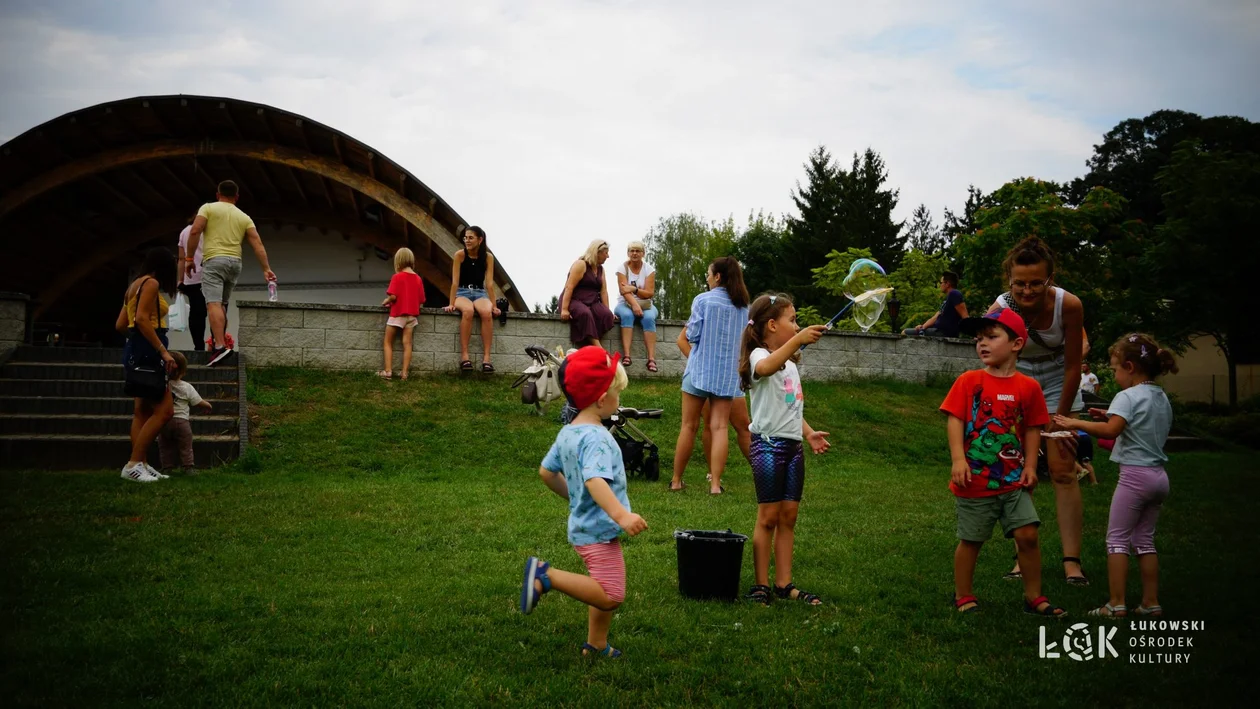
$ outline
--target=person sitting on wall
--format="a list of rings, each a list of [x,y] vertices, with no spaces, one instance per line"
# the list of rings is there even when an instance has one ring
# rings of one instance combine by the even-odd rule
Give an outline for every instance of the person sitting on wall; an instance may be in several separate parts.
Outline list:
[[[443,308],[446,313],[459,311],[461,318],[459,329],[460,355],[460,371],[473,372],[473,366],[469,353],[469,344],[474,316],[481,320],[482,357],[481,372],[491,375],[495,371],[491,361],[491,352],[493,335],[492,320],[502,314],[494,301],[494,272],[495,258],[486,245],[486,235],[484,230],[477,226],[470,226],[465,230],[463,238],[464,248],[456,252],[452,260],[452,282],[448,305]]]
[[[938,284],[945,298],[937,312],[920,326],[903,330],[903,335],[912,336],[930,336],[955,338],[959,336],[959,323],[969,316],[962,294],[957,288],[959,279],[957,274],[951,271],[945,271]]]

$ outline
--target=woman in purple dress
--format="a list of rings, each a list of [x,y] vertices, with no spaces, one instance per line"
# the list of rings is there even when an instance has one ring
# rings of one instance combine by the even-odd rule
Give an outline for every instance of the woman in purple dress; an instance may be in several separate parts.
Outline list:
[[[565,288],[560,300],[560,320],[570,322],[570,340],[576,346],[592,345],[601,347],[600,338],[613,327],[615,320],[613,313],[609,307],[603,263],[609,258],[609,246],[605,240],[593,240],[581,258],[574,262],[569,271]]]

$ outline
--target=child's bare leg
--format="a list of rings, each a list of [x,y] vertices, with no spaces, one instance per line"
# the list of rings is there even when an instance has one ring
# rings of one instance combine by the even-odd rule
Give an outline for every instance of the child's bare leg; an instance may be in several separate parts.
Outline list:
[[[607,611],[591,606],[589,610],[588,631],[587,643],[602,651],[608,644],[608,632],[613,615],[613,611]]]
[[[757,522],[754,531],[753,540],[754,572],[755,584],[769,586],[769,578],[768,574],[771,552],[774,545],[776,529],[779,524],[779,503],[758,504]]]
[[[1158,596],[1158,555],[1154,553],[1138,555],[1138,564],[1142,582],[1142,606],[1148,608],[1159,605]]]
[[[973,579],[978,557],[984,542],[960,540],[955,552],[954,566],[955,584],[955,599],[973,595]]]
[[[1014,530],[1014,535],[1024,588],[1025,600],[1030,602],[1042,595],[1041,573],[1042,570],[1037,525],[1029,524]]]
[[[775,585],[780,588],[785,587],[793,581],[792,569],[794,538],[794,529],[796,522],[800,503],[796,501],[784,501],[779,503],[779,522],[776,536],[774,541],[775,559]]]
[[[387,325],[385,329],[383,342],[384,354],[384,362],[383,371],[387,373],[392,372],[394,327]]]
[[[620,603],[610,598],[597,581],[588,576],[565,571],[552,567],[547,572],[553,589],[597,609],[610,612],[619,607]],[[535,588],[540,594],[543,590],[541,581],[535,579]]]
[[[401,375],[404,379],[408,376],[412,355],[412,350],[414,329],[414,325],[405,328],[403,332],[403,342],[404,350]]]
[[[1109,594],[1110,596],[1109,602],[1112,607],[1125,605],[1125,599],[1129,561],[1129,555],[1120,553],[1114,553],[1107,556]]]
[[[710,403],[710,418],[708,426],[711,438],[711,454],[709,459],[710,481],[710,493],[716,493],[721,491],[720,481],[726,465],[729,445],[727,432],[732,399],[713,398]]]
[[[1087,472],[1087,475],[1090,481],[1091,485],[1097,485],[1098,483],[1095,472],[1094,467],[1091,463],[1085,463],[1084,467]]]

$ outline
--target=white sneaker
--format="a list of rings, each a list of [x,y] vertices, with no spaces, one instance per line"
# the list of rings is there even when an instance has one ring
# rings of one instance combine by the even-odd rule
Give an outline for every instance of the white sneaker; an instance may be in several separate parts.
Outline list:
[[[145,464],[140,463],[126,465],[122,470],[121,475],[123,479],[144,483],[156,482],[158,479],[150,474]]]
[[[155,479],[169,479],[170,476],[166,475],[162,473],[158,470],[145,462],[143,465]]]

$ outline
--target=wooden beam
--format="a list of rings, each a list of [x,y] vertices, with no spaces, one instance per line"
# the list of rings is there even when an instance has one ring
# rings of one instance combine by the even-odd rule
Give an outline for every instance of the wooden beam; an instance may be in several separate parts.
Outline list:
[[[167,205],[172,212],[178,212],[179,210],[172,201],[154,185],[148,180],[137,170],[127,169],[126,173],[134,179],[141,183],[151,192],[157,196],[160,201]]]
[[[120,254],[154,239],[169,235],[173,244],[181,227],[180,222],[152,222],[142,229],[125,231],[113,238],[100,238],[79,258],[72,261],[66,267],[55,269],[56,276],[36,296],[33,317],[37,319],[62,297],[70,289],[91,273]]]
[[[320,176],[320,180],[323,193],[329,209],[336,210],[336,206],[332,196],[332,190],[327,178],[323,176]]]
[[[96,184],[106,191],[114,200],[122,204],[132,211],[137,213],[147,219],[149,215],[149,211],[140,207],[128,197],[108,183],[104,178],[99,175],[95,175],[90,178],[92,182]]]
[[[303,203],[309,207],[310,203],[305,191],[302,187],[294,169],[286,166],[283,170],[288,176],[294,187],[297,191]]]
[[[170,180],[177,185],[192,197],[193,201],[201,200],[205,202],[205,195],[200,194],[193,189],[181,178],[162,161],[154,161],[152,164],[156,166],[163,171]]]
[[[319,175],[346,186],[353,192],[360,192],[399,215],[427,237],[435,242],[450,256],[462,247],[460,241],[436,219],[431,219],[423,208],[401,195],[391,187],[351,169],[340,162],[298,150],[272,144],[248,141],[205,141],[200,143],[185,141],[159,141],[99,152],[89,157],[54,168],[11,190],[0,198],[0,219],[42,194],[63,185],[123,166],[141,162],[192,156],[233,156],[282,165]],[[496,281],[518,308],[526,308],[525,304],[500,265],[496,263]]]
[[[257,168],[262,177],[262,181],[270,192],[275,196],[275,201],[280,202],[284,201],[285,195],[281,193],[271,179],[263,165],[258,165]],[[246,174],[241,170],[239,165],[230,158],[226,158],[228,163],[238,175],[242,175]],[[244,183],[240,186],[244,188]]]
[[[219,104],[219,108],[225,115],[237,139],[243,140],[245,137],[233,118],[230,110],[227,106],[226,102],[221,101]]]

